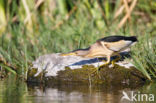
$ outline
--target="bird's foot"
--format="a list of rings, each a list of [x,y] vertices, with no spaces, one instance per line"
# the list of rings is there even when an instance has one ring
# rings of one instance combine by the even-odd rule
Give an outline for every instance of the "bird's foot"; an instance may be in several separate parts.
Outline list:
[[[111,63],[113,68],[115,65],[115,61],[112,61]]]
[[[115,66],[115,62],[116,62],[121,58],[117,58],[113,60],[112,61],[111,63],[113,68]]]
[[[93,76],[96,74],[98,75],[101,68],[101,67],[105,66],[109,64],[107,61],[105,64],[101,65],[98,67],[95,68],[97,69],[90,74]]]

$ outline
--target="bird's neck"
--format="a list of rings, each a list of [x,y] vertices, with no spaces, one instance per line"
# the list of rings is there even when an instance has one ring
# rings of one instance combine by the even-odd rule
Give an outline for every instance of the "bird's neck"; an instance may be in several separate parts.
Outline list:
[[[89,52],[88,50],[79,50],[77,54],[79,56],[85,57]]]

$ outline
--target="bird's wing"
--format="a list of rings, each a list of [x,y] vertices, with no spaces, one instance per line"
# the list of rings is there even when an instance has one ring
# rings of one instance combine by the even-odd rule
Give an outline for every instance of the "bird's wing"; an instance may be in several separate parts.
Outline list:
[[[130,41],[121,40],[117,42],[105,42],[104,45],[110,50],[117,52],[117,51],[121,51],[125,49],[130,46],[130,45],[134,42]]]

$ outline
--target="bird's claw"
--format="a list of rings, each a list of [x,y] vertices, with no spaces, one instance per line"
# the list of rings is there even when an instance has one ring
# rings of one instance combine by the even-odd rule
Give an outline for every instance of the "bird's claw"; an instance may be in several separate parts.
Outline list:
[[[109,64],[110,63],[106,63],[102,65],[101,65],[98,67],[95,68],[97,69],[90,74],[94,76],[96,72],[98,74],[100,73],[98,72],[102,69],[100,68]]]
[[[111,63],[113,68],[115,65],[115,61],[112,61]]]
[[[113,68],[115,66],[115,62],[119,60],[120,58],[121,57],[117,58],[113,60],[112,61],[111,63]]]

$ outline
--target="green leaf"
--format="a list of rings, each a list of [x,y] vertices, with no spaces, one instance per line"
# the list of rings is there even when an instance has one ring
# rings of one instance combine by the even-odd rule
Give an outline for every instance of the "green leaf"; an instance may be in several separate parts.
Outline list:
[[[144,67],[142,63],[137,59],[135,58],[137,57],[132,57],[134,61],[134,65],[136,66],[136,70],[137,69],[143,73],[150,81],[151,79],[151,78],[149,74],[145,68]]]
[[[2,65],[2,67],[15,75],[17,74],[13,69],[9,67],[4,65],[5,64],[0,64],[1,67]]]

